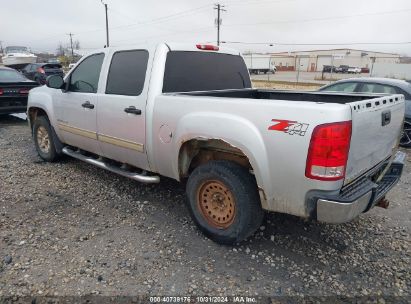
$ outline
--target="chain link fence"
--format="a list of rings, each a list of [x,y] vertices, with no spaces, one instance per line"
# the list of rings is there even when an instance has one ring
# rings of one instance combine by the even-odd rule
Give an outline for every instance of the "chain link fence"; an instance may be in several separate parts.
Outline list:
[[[243,55],[251,76],[253,80],[260,81],[274,81],[300,83],[325,84],[342,79],[356,77],[368,77],[372,76],[381,77],[387,77],[407,80],[411,80],[411,60],[407,57],[401,57],[395,54],[382,56],[371,56],[366,53],[363,53],[357,56],[349,54],[341,55],[278,55],[257,54],[249,53]]]

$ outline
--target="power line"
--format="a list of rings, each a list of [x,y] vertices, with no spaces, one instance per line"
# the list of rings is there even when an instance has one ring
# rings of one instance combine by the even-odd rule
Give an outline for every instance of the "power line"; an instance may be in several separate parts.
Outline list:
[[[153,19],[142,22],[140,22],[124,25],[113,27],[110,29],[121,29],[138,26],[141,25],[150,25],[160,23],[167,22],[171,20],[181,18],[186,16],[195,12],[198,12],[205,9],[210,7],[207,4],[206,6],[202,6],[195,8],[179,12],[174,14],[168,15]]]
[[[126,41],[131,42],[125,45],[135,44],[149,40],[155,38],[166,36],[174,36],[183,34],[188,33],[192,33],[193,31],[197,32],[210,31],[215,28],[213,26],[209,26],[207,27],[197,28],[188,30],[180,31],[176,31],[172,34],[166,34],[154,35],[146,37],[143,39],[136,41],[131,41],[130,39],[126,39],[120,40],[115,41],[115,43]]]
[[[275,3],[288,3],[293,2],[300,1],[302,0],[263,0],[247,1],[239,0],[237,1],[225,1],[223,2],[231,7],[232,6],[253,5],[257,5]]]
[[[110,30],[116,30],[143,25],[149,25],[166,22],[176,19],[184,17],[190,14],[197,13],[202,10],[208,9],[210,5],[206,5],[198,7],[187,10],[181,11],[177,13],[171,14],[141,22],[139,22],[123,25],[111,27]],[[104,27],[99,29],[96,29],[78,32],[77,31],[76,35],[86,34],[96,32],[105,31]],[[56,34],[52,36],[32,40],[32,42],[36,41],[47,40],[51,38],[58,37],[65,34],[63,33],[59,34]],[[124,15],[124,14],[117,11],[117,13]],[[108,9],[114,11],[112,8]]]
[[[271,24],[292,23],[300,23],[318,21],[332,20],[367,16],[400,13],[409,12],[411,9],[404,9],[402,10],[398,10],[392,11],[368,13],[351,15],[330,17],[320,18],[293,20],[264,22],[257,23],[239,24],[232,24],[224,25],[229,27],[238,26],[247,26]],[[135,27],[135,26],[156,24],[157,23],[168,22],[175,19],[182,18],[190,14],[193,14],[209,8],[209,5],[206,5],[182,11],[172,14],[163,16],[146,21],[112,27],[110,29],[114,30],[118,30]],[[272,1],[268,0],[250,1],[224,1],[225,4],[231,5],[249,5],[267,3],[275,3],[295,1],[302,1],[300,0],[288,0],[284,1],[278,0]],[[80,32],[77,32],[76,35],[78,35],[102,31],[105,29],[97,29]],[[37,41],[44,40],[63,35],[64,34],[56,35],[50,36],[46,38],[42,38],[33,40],[31,41]],[[299,44],[302,45],[322,45],[320,44]],[[294,45],[292,44],[283,44],[286,45]],[[332,44],[324,44],[327,45],[334,45]],[[112,8],[109,9],[114,11]]]
[[[333,43],[288,43],[266,42],[251,42],[231,41],[223,41],[220,43],[229,44],[237,44],[258,45],[267,45],[276,46],[274,45],[283,46],[328,46],[353,45],[396,45],[411,44],[411,41],[403,42],[361,42]]]
[[[379,12],[369,13],[359,14],[340,16],[327,17],[319,18],[306,19],[292,20],[276,21],[264,22],[256,23],[234,24],[230,24],[224,26],[243,26],[264,25],[274,24],[295,23],[301,23],[317,21],[321,21],[341,19],[360,17],[368,16],[383,15],[388,14],[403,13],[411,11],[411,9],[403,9],[401,10],[389,11],[383,12]]]

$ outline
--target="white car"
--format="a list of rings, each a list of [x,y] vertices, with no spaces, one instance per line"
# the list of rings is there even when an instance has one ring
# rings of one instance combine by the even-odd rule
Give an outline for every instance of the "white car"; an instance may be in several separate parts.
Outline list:
[[[361,68],[357,67],[349,67],[347,71],[347,73],[350,73],[357,74],[361,73]]]

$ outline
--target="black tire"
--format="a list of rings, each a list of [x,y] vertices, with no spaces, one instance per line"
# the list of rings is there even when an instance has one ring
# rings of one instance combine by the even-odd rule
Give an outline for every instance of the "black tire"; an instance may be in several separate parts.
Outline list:
[[[232,162],[222,160],[220,161],[211,161],[196,168],[189,177],[187,185],[188,206],[193,219],[201,231],[208,237],[217,243],[231,245],[242,241],[253,234],[260,226],[264,217],[264,212],[262,209],[255,179],[246,168]],[[233,201],[232,216],[230,211],[227,221],[230,215],[230,223],[216,224],[217,219],[211,219],[211,215],[204,215],[204,205],[202,198],[200,203],[200,198],[207,195],[214,197],[211,204],[215,204],[229,202]],[[223,185],[223,188],[217,189],[215,193],[201,192],[208,184],[212,188],[215,183]],[[223,197],[230,196],[232,200],[224,199],[224,202],[216,202],[215,194],[217,194]],[[218,209],[214,207],[210,209]],[[224,205],[223,209],[226,210]]]
[[[402,136],[400,140],[400,146],[406,148],[411,148],[411,120],[407,119],[404,122],[403,131],[401,132],[403,132]]]
[[[48,162],[53,162],[57,160],[59,155],[56,150],[51,128],[50,124],[48,120],[45,116],[38,116],[35,120],[33,124],[33,138],[35,145],[36,150],[39,156],[44,160]],[[40,131],[42,133],[46,132],[47,139],[43,139],[48,143],[44,145],[41,141],[39,135]],[[47,146],[45,149],[45,145]]]

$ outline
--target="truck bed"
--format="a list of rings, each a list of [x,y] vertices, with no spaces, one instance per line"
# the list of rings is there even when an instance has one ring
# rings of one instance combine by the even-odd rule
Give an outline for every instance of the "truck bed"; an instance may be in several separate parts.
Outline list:
[[[330,103],[345,104],[370,99],[376,98],[376,95],[366,94],[353,94],[345,93],[323,92],[316,92],[318,91],[308,92],[280,90],[255,89],[241,89],[237,90],[209,91],[180,93],[184,95],[196,96],[219,97],[237,98],[254,99],[267,99],[274,100],[297,101],[301,101],[325,103]]]
[[[278,111],[273,111],[276,115],[275,119],[295,120],[295,112],[289,109],[303,109],[305,102],[314,103],[319,106],[336,105],[345,106],[349,109],[352,128],[351,145],[344,184],[348,184],[358,178],[367,171],[388,158],[398,143],[398,135],[402,126],[404,114],[404,97],[400,95],[364,94],[352,93],[319,92],[315,91],[309,92],[260,89],[237,89],[233,90],[211,91],[173,93],[177,96],[194,96],[218,99],[221,103],[225,97],[234,101],[257,102],[257,100],[272,100],[278,110],[283,105],[289,107],[285,115],[279,115]],[[308,114],[319,119],[318,113],[324,110],[319,108],[317,114]]]

